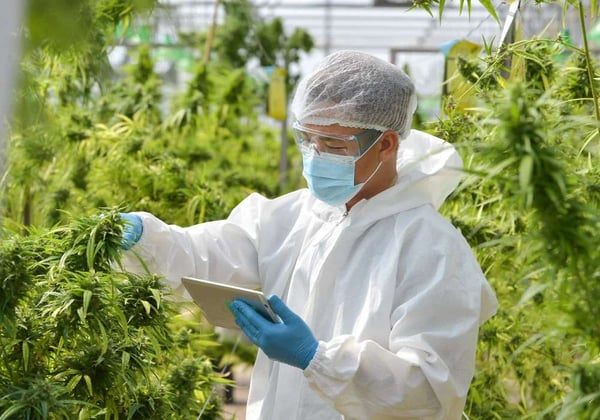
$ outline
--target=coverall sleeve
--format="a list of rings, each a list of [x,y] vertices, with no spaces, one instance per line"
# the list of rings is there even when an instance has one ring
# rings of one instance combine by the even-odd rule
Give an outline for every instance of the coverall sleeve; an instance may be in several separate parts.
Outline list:
[[[360,340],[350,334],[335,337],[328,341],[320,341],[316,354],[304,373],[312,389],[348,419],[380,419],[403,418],[426,419],[459,419],[473,374],[482,299],[489,287],[468,245],[458,233],[437,232],[429,227],[417,228],[405,235],[403,243],[411,244],[398,261],[398,285],[395,291],[394,303],[390,316],[389,343],[378,343],[372,340]]]
[[[128,251],[124,252],[122,261],[125,269],[132,272],[143,273],[144,269],[140,259],[147,265],[151,272],[164,276],[167,282],[176,292],[185,295],[185,290],[180,280],[184,276],[192,276],[218,282],[253,288],[260,288],[257,257],[257,245],[258,225],[262,204],[267,199],[257,194],[252,194],[238,205],[225,220],[204,223],[185,228],[167,224],[149,213],[136,213],[142,218],[143,232],[140,241]]]

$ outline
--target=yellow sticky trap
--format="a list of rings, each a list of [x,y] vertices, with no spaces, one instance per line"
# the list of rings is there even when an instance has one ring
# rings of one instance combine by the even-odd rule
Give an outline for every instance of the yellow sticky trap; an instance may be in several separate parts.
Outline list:
[[[482,47],[479,45],[466,40],[460,40],[453,45],[448,51],[446,55],[446,81],[446,93],[452,95],[457,101],[457,109],[464,109],[474,105],[473,90],[471,84],[460,75],[458,71],[458,65],[459,57],[470,58],[476,57],[480,54]]]
[[[275,68],[272,73],[269,86],[268,95],[267,112],[269,116],[275,119],[283,121],[286,117],[287,100],[286,87],[286,79],[287,73],[285,69],[281,68]]]

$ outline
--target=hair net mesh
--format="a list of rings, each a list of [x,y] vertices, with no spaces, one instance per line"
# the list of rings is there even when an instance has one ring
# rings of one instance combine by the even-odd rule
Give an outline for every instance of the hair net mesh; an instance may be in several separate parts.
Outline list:
[[[337,124],[348,127],[354,127],[384,131],[390,129],[398,132],[401,138],[407,137],[410,131],[412,117],[417,105],[415,87],[409,77],[398,67],[368,54],[356,51],[339,51],[324,58],[313,72],[302,79],[297,86],[291,106],[291,111],[297,120],[304,124],[326,125]]]

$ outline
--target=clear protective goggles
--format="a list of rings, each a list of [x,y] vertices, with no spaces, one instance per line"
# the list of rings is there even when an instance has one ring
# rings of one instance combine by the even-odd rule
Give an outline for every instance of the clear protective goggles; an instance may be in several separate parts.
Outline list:
[[[338,135],[324,132],[302,126],[297,120],[292,127],[294,138],[297,145],[303,153],[309,150],[315,150],[319,153],[325,153],[342,156],[350,156],[357,159],[364,155],[379,139],[383,134],[383,132],[375,129],[367,129],[352,135]]]

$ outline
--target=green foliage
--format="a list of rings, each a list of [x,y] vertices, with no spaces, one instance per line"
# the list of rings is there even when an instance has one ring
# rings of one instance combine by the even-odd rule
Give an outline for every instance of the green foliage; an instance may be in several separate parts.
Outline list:
[[[242,68],[253,59],[257,60],[262,67],[279,67],[287,70],[287,89],[289,95],[300,75],[290,64],[299,62],[301,52],[309,52],[314,46],[314,42],[311,36],[302,28],[295,28],[291,34],[287,34],[284,29],[283,21],[279,16],[269,20],[256,18],[252,3],[247,0],[225,0],[223,3],[226,13],[225,23],[216,31],[214,50],[214,54],[219,62],[226,63],[235,68]]]
[[[24,235],[4,231],[0,260],[2,307],[0,313],[0,388],[3,396],[0,400],[0,419],[83,418],[195,418],[210,398],[209,411],[220,412],[220,403],[212,389],[223,381],[213,370],[212,363],[201,346],[196,345],[193,351],[173,338],[181,327],[173,324],[178,312],[160,279],[152,275],[141,276],[113,271],[119,260],[123,224],[116,210],[107,210],[104,215],[74,219],[69,224],[47,231],[33,229]],[[188,342],[200,342],[204,340],[200,332],[188,336]]]
[[[65,49],[74,47],[92,53],[96,47],[96,52],[103,52],[103,48],[110,42],[109,38],[115,25],[124,18],[127,22],[132,13],[139,13],[150,9],[155,6],[157,0],[30,0],[28,4],[27,24],[29,45],[33,47],[44,45],[59,53]]]
[[[98,103],[91,110],[98,112],[98,117],[103,121],[117,123],[121,117],[131,118],[144,116],[144,123],[153,125],[160,124],[162,117],[159,107],[162,99],[161,88],[161,82],[154,71],[154,63],[149,48],[142,46],[137,52],[137,63],[124,67],[125,76],[107,89],[106,95],[99,96]],[[83,130],[93,128],[93,123],[90,115],[85,115],[79,119],[75,113],[71,118],[75,118],[73,122],[68,124],[69,129],[76,127],[82,118]],[[85,133],[81,133],[75,140],[83,140],[87,137]]]
[[[600,214],[595,186],[600,182],[597,166],[598,152],[593,94],[588,75],[588,63],[582,50],[573,47],[569,57],[563,57],[562,40],[537,39],[518,42],[479,62],[465,62],[460,66],[463,75],[473,83],[473,92],[479,100],[477,108],[459,112],[452,107],[452,97],[446,101],[447,118],[434,124],[430,130],[456,144],[465,159],[468,176],[461,187],[444,206],[443,210],[473,246],[486,275],[495,289],[500,302],[499,313],[481,327],[478,357],[478,372],[470,391],[466,410],[469,418],[596,418],[600,383],[596,374],[600,346],[598,324],[599,275],[600,257],[597,249]],[[510,70],[505,64],[512,61]]]
[[[25,295],[33,283],[33,279],[27,267],[33,263],[35,254],[32,249],[32,243],[26,238],[12,238],[1,241],[0,250],[0,254],[2,263],[0,266],[0,279],[3,292],[0,298],[0,310],[7,317],[14,318],[15,314],[14,309],[18,303]]]
[[[163,81],[156,75],[150,50],[143,46],[138,49],[136,62],[125,69],[124,78],[115,82],[100,78],[87,67],[76,65],[70,58],[82,59],[81,53],[54,55],[46,48],[39,48],[25,57],[24,67],[29,78],[22,92],[23,111],[15,122],[12,139],[9,145],[9,175],[4,182],[4,215],[27,225],[53,225],[64,222],[64,211],[89,214],[101,206],[125,206],[129,209],[147,210],[172,223],[187,224],[222,218],[252,190],[272,197],[282,192],[278,178],[279,143],[276,131],[261,124],[258,118],[266,88],[248,76],[243,69],[231,67],[245,64],[227,59],[227,52],[215,47],[216,55],[221,60],[197,64],[185,91],[174,96],[169,105],[162,99]],[[232,2],[227,7],[228,12],[224,26],[216,32],[225,36],[237,20],[253,27],[252,33],[225,44],[237,50],[255,51],[260,61],[291,63],[299,59],[299,51],[311,49],[313,43],[305,32],[297,31],[289,38],[284,35],[282,23],[239,19],[244,10],[250,14],[251,7],[248,2]],[[108,1],[98,1],[94,8],[107,8]],[[263,38],[270,48],[254,48]],[[121,14],[134,9],[119,2],[124,8]]]
[[[600,391],[598,385],[600,382],[600,367],[597,362],[592,363],[576,365],[573,374],[572,387],[574,391],[570,393],[558,417],[560,419],[568,419],[575,418],[583,420],[590,420],[600,418]]]
[[[420,8],[426,11],[433,17],[432,9],[436,7],[438,8],[438,18],[441,23],[443,19],[443,14],[445,10],[446,4],[446,0],[413,0],[413,5],[412,3],[411,9],[416,8]],[[497,22],[499,19],[494,6],[491,0],[479,0],[479,2],[489,13]],[[467,12],[470,14],[471,8],[471,0],[459,0],[459,10],[461,14],[464,10],[466,5]]]
[[[149,211],[173,223],[188,224],[225,217],[234,205],[253,190],[271,196],[280,193],[277,177],[278,159],[278,143],[275,131],[261,126],[256,113],[256,89],[242,70],[229,70],[219,65],[199,65],[185,92],[174,100],[172,113],[164,116],[156,106],[160,96],[160,83],[152,69],[147,51],[141,48],[137,64],[129,69],[125,80],[105,89],[105,94],[97,98],[88,98],[86,106],[50,104],[44,108],[49,124],[22,129],[9,145],[10,161],[6,192],[7,216],[27,224],[56,224],[64,218],[59,209],[74,212],[94,211],[99,207],[127,204],[128,208]]]
[[[223,4],[227,16],[223,25],[217,32],[215,43],[215,52],[219,60],[237,68],[243,67],[253,58],[257,58],[262,66],[277,66],[287,68],[289,64],[299,61],[299,52],[308,52],[314,45],[312,38],[304,29],[296,28],[290,36],[285,33],[282,18],[276,17],[270,20],[257,19],[251,3],[246,0],[225,0]]]

